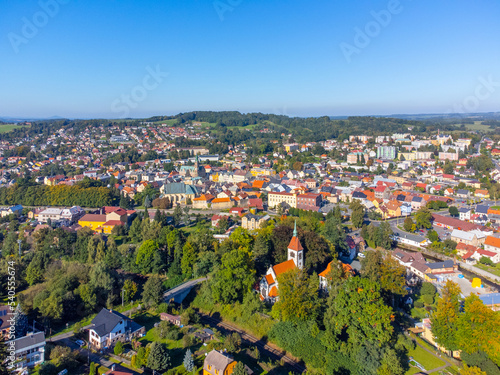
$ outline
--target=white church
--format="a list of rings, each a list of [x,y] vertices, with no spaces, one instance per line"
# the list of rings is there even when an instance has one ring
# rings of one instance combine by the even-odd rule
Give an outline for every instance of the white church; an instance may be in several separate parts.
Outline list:
[[[302,245],[301,245],[297,235],[296,222],[295,225],[292,238],[288,246],[288,257],[287,261],[280,263],[269,268],[265,276],[260,280],[260,298],[264,301],[273,303],[277,301],[279,297],[278,292],[278,277],[285,272],[296,268],[303,269],[304,263],[304,251]]]

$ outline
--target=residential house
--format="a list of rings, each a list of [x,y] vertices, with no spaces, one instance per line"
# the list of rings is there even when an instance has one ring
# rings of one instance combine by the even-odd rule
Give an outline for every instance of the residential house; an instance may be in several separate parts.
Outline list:
[[[228,209],[232,207],[233,207],[234,201],[232,198],[226,197],[228,198],[216,198],[211,201],[211,208],[215,210],[220,209]]]
[[[181,317],[178,315],[173,315],[166,313],[160,313],[160,320],[164,321],[168,321],[170,323],[179,327],[181,327]]]
[[[456,229],[454,229],[451,234],[451,240],[455,241],[457,244],[462,243],[467,244],[465,245],[479,246],[485,241],[486,237],[484,233],[478,230],[468,231],[468,232]]]
[[[271,217],[268,215],[263,216],[251,214],[250,213],[243,216],[242,221],[242,228],[249,230],[256,230],[264,227]]]
[[[220,352],[216,350],[210,351],[205,358],[203,368],[203,375],[231,375],[237,362],[232,358],[225,353]]]
[[[471,211],[469,208],[463,207],[458,209],[459,215],[459,219],[461,220],[465,220],[469,221],[471,217]]]
[[[15,368],[11,370],[22,372],[22,369],[31,368],[41,364],[45,361],[45,346],[46,344],[44,332],[38,332],[34,333],[28,333],[28,335],[7,342],[5,347],[9,348],[12,344],[14,346]]]
[[[198,209],[208,209],[214,197],[213,195],[206,193],[208,194],[203,194],[199,197],[197,197],[192,199],[193,205],[192,203],[193,208]]]
[[[118,312],[104,308],[103,308],[91,322],[91,326],[89,329],[89,342],[92,347],[99,350],[105,348],[110,347],[117,341],[129,341],[133,338],[145,334],[145,327],[141,326],[125,316]]]
[[[467,199],[469,198],[470,194],[470,192],[468,190],[464,189],[458,189],[456,192],[456,196],[460,198]]]
[[[484,248],[485,250],[497,253],[500,253],[500,238],[495,237],[491,236],[487,236],[484,243]]]
[[[490,197],[488,190],[484,189],[476,189],[474,195],[476,197],[482,199],[489,199]]]

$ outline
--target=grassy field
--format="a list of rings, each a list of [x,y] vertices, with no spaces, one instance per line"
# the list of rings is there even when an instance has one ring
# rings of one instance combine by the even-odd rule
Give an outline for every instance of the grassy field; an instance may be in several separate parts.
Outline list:
[[[407,354],[411,357],[416,361],[420,363],[428,371],[445,365],[445,362],[434,356],[430,354],[419,346],[412,350]],[[420,369],[413,367],[411,367],[407,374],[413,374],[420,371]],[[414,371],[416,369],[419,371]]]
[[[0,133],[4,133],[9,132],[17,128],[23,127],[27,127],[25,126],[21,126],[14,124],[0,124]]]
[[[474,124],[467,124],[466,127],[468,130],[485,131],[490,131],[491,129],[489,125],[484,125],[483,126],[482,121],[475,121]]]
[[[483,270],[491,273],[497,276],[500,276],[500,267],[499,269],[500,264],[496,264],[498,265],[495,267],[488,266],[480,263],[478,263],[474,266],[476,267]]]

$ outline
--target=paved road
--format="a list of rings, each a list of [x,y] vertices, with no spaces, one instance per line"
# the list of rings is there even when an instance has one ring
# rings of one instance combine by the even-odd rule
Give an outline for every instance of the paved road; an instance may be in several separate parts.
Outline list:
[[[201,318],[201,321],[206,323],[213,327],[225,332],[236,332],[240,334],[242,340],[246,341],[256,346],[270,357],[280,361],[282,360],[289,366],[300,373],[306,372],[306,368],[302,364],[289,357],[283,352],[265,343],[261,340],[249,334],[244,331],[237,328],[214,318],[208,315],[198,312]]]

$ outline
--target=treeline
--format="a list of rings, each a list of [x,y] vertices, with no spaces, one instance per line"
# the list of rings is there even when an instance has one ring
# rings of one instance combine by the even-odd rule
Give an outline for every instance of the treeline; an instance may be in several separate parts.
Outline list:
[[[20,204],[26,206],[72,206],[77,205],[83,207],[99,207],[112,205],[117,198],[111,189],[104,187],[91,187],[85,188],[78,186],[59,185],[55,186],[39,185],[27,186],[27,187],[14,184],[13,186],[0,188],[0,205],[11,205]]]

